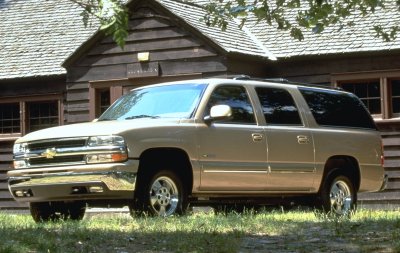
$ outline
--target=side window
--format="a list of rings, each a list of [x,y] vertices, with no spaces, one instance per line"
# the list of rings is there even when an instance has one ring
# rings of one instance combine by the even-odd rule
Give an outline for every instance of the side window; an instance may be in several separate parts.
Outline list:
[[[318,125],[329,126],[364,128],[376,129],[376,127],[364,104],[356,96],[349,93],[343,93],[335,91],[320,90],[309,88],[299,88],[308,105]]]
[[[217,105],[229,105],[232,110],[232,118],[228,121],[223,122],[225,123],[251,124],[256,124],[254,115],[254,111],[251,104],[247,93],[244,87],[240,86],[220,86],[215,89],[211,95],[207,107],[207,114],[209,114],[212,106]]]
[[[298,110],[292,97],[289,92],[283,89],[273,88],[257,87],[256,91],[261,104],[265,119],[268,125],[302,125]]]

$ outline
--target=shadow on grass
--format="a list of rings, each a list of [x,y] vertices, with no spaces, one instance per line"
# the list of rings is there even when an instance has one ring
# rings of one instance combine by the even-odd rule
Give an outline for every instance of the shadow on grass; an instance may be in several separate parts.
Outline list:
[[[319,219],[309,212],[289,212],[287,213],[233,214],[223,215],[205,214],[166,218],[155,218],[143,217],[133,219],[126,215],[115,215],[111,214],[86,217],[82,222],[62,222],[35,224],[29,215],[12,215],[0,214],[0,235],[3,239],[0,243],[0,252],[116,252],[120,253],[129,252],[192,252],[400,252],[400,215],[378,217],[374,215],[357,217],[353,220],[335,220]]]

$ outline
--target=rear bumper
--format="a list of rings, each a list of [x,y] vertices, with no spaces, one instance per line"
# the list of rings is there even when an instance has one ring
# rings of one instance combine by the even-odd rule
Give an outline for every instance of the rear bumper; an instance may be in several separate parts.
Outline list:
[[[388,176],[386,173],[384,176],[384,179],[381,187],[379,191],[383,191],[387,186],[388,182]]]
[[[59,167],[29,170],[21,170],[9,171],[9,189],[12,195],[17,201],[24,202],[53,201],[80,200],[113,199],[131,199],[135,188],[136,178],[136,173],[138,166],[138,160],[131,160],[125,163],[77,166]]]

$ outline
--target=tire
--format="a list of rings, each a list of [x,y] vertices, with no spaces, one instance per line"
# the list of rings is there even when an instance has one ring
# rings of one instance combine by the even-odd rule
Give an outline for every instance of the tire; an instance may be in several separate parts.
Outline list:
[[[46,222],[54,219],[55,213],[53,206],[49,203],[51,202],[31,202],[29,205],[30,209],[30,212],[32,217],[35,222]]]
[[[30,211],[31,215],[35,222],[43,222],[63,220],[80,220],[84,217],[85,211],[85,204],[80,202],[72,202],[68,203],[60,202],[35,202],[30,204]]]
[[[180,178],[174,173],[168,170],[164,170],[158,172],[148,180],[145,180],[146,183],[139,184],[137,191],[135,192],[134,205],[130,206],[131,212],[132,215],[145,213],[154,216],[159,216],[164,217],[174,215],[176,214],[181,215],[185,213],[188,205],[187,202],[187,194]]]
[[[65,220],[82,220],[84,216],[86,209],[85,203],[79,202],[70,202],[68,203],[62,203],[59,211],[61,215],[61,218]]]
[[[357,195],[354,189],[354,186],[350,179],[346,176],[335,173],[328,177],[323,186],[320,193],[321,207],[324,213],[334,217],[350,217],[354,213],[356,209]]]

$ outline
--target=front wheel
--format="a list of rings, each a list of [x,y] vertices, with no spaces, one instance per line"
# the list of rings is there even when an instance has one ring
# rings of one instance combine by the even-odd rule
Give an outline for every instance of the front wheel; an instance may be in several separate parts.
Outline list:
[[[140,188],[139,188],[135,194],[135,205],[131,207],[131,213],[138,213],[144,212],[156,216],[163,216],[161,217],[170,216],[176,214],[183,214],[187,208],[187,194],[180,178],[171,171],[165,170],[157,173],[145,184]]]
[[[349,217],[356,209],[357,196],[353,184],[348,177],[341,175],[333,176],[328,177],[320,193],[321,205],[325,213],[338,217]]]

